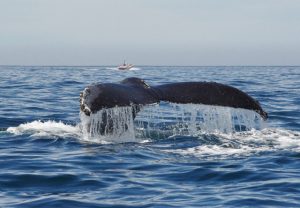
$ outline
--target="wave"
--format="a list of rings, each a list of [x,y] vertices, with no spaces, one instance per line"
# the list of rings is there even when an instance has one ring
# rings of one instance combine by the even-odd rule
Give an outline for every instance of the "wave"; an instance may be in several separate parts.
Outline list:
[[[80,129],[78,126],[74,126],[66,124],[60,121],[59,122],[53,121],[42,121],[39,120],[31,122],[27,123],[18,125],[20,126],[14,127],[9,127],[6,131],[13,134],[18,135],[29,135],[33,137],[60,137],[64,138],[69,137],[73,137],[80,138],[82,134]]]
[[[16,127],[10,127],[6,129],[6,132],[16,135],[29,135],[30,137],[49,138],[57,137],[62,138],[75,138],[83,142],[98,143],[105,144],[118,143],[135,142],[139,142],[143,143],[149,140],[143,139],[136,139],[134,135],[134,130],[130,131],[124,131],[116,132],[113,134],[108,134],[102,135],[97,133],[95,128],[94,131],[88,132],[86,128],[83,128],[85,122],[83,119],[81,123],[76,125],[72,125],[66,124],[60,121],[50,121],[52,120],[46,121],[36,120],[36,121],[25,123],[20,125]]]
[[[238,132],[231,134],[215,134],[205,135],[199,136],[199,139],[202,140],[201,144],[193,147],[178,149],[164,150],[164,151],[177,154],[194,156],[203,158],[208,157],[216,157],[221,158],[231,156],[247,156],[264,152],[283,151],[296,152],[300,152],[300,132],[282,129],[274,128],[265,128],[267,129],[257,130],[253,129],[250,131],[242,132]],[[212,136],[216,139],[211,140]]]

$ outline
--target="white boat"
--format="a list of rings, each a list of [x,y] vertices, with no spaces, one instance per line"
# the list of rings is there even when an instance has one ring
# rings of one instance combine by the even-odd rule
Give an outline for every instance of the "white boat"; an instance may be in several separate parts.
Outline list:
[[[118,66],[118,69],[121,70],[128,70],[134,66],[131,64],[126,64],[125,60],[123,64],[123,65]]]

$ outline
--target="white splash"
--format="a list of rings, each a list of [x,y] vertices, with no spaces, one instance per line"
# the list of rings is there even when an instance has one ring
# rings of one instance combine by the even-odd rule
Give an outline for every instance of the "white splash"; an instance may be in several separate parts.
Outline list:
[[[207,133],[231,133],[243,130],[259,129],[263,127],[263,122],[259,115],[252,111],[241,109],[236,109],[225,107],[190,104],[176,104],[162,103],[159,105],[151,105],[144,107],[134,120],[133,115],[134,107],[119,107],[104,109],[87,117],[84,113],[80,113],[82,131],[84,140],[96,142],[138,142],[150,138],[166,138],[170,136],[179,135],[195,136]]]
[[[84,142],[111,143],[137,142],[142,143],[149,141],[147,138],[155,139],[158,138],[180,135],[191,135],[198,138],[198,140],[193,147],[182,147],[178,149],[171,148],[162,151],[184,155],[190,155],[203,158],[217,158],[252,155],[270,151],[287,151],[300,152],[300,132],[275,128],[260,128],[264,125],[254,113],[243,110],[229,109],[221,107],[197,106],[189,105],[185,106],[172,105],[170,110],[170,105],[162,105],[159,109],[158,106],[150,106],[141,111],[138,115],[135,122],[133,120],[132,107],[121,107],[103,110],[89,117],[81,114],[81,121],[80,125],[75,126],[53,121],[35,121],[8,128],[7,132],[17,135],[27,134],[31,137],[40,137],[51,138],[56,137],[67,138],[72,137]],[[103,127],[103,121],[112,125]],[[239,131],[240,128],[247,131]],[[251,127],[259,127],[256,129]]]
[[[17,126],[8,128],[7,131],[14,134],[29,134],[32,136],[42,136],[75,137],[85,141],[96,142],[107,142],[111,143],[128,142],[142,142],[148,139],[165,138],[171,136],[178,135],[187,136],[185,135],[195,136],[207,133],[219,133],[230,134],[241,129],[246,130],[250,130],[254,128],[259,129],[263,126],[260,118],[255,112],[239,109],[235,109],[223,107],[201,105],[187,104],[176,104],[162,103],[159,105],[150,105],[141,110],[135,119],[133,117],[134,107],[119,107],[102,110],[88,117],[84,113],[80,113],[81,123],[76,126],[68,125],[61,122],[49,121],[35,121]]]
[[[132,71],[136,71],[141,70],[141,68],[133,67],[128,70]]]
[[[198,146],[188,148],[169,150],[164,150],[167,152],[177,153],[183,155],[187,155],[199,157],[215,157],[219,158],[237,156],[246,156],[255,154],[259,154],[260,152],[283,151],[287,151],[300,152],[300,132],[288,130],[267,128],[262,130],[254,130],[242,132],[238,132],[230,134],[219,134],[205,135],[208,136],[216,136],[220,139],[220,144],[210,144],[209,142],[206,144],[202,144]]]
[[[19,126],[15,127],[8,127],[7,132],[17,135],[28,134],[32,136],[33,137],[79,137],[81,134],[80,129],[76,126],[69,125],[62,123],[64,122],[48,121],[43,121],[37,120],[39,121],[28,122],[30,123],[20,124]]]
[[[96,142],[137,142],[135,135],[133,119],[133,107],[114,107],[116,108],[103,109],[94,114],[87,116],[81,112],[80,115],[82,128],[83,138],[84,140]]]
[[[260,129],[264,128],[266,124],[258,114],[250,110],[231,108],[229,107],[213,106],[194,104],[174,104],[164,103],[161,105],[151,106],[145,107],[143,111],[139,113],[135,121],[137,131],[144,135],[148,135],[155,131],[168,135],[183,135],[196,136],[205,133],[231,133],[239,131],[248,131],[252,129]]]

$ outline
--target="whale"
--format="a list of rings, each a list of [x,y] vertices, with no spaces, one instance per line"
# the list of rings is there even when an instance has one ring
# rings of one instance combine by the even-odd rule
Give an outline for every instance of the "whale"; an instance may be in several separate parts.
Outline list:
[[[153,86],[148,85],[144,80],[136,77],[129,77],[117,83],[100,83],[87,86],[80,94],[80,111],[89,116],[103,109],[118,107],[131,106],[133,107],[133,118],[138,113],[142,106],[150,104],[158,103],[162,101],[181,104],[199,104],[247,109],[258,113],[265,121],[268,117],[268,114],[263,109],[258,101],[246,93],[234,87],[216,82],[186,82],[170,83]]]

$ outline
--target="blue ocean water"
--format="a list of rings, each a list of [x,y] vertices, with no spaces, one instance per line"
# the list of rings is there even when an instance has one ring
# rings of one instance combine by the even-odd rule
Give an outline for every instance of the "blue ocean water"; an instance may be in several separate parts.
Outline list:
[[[0,207],[201,207],[254,207],[300,207],[300,67],[142,67],[127,71],[119,71],[113,68],[104,66],[80,67],[0,66]],[[217,130],[225,125],[226,109],[217,110],[221,115],[207,125],[209,131],[199,130],[193,135],[179,131],[171,131],[162,136],[164,130],[150,127],[136,128],[134,138],[114,138],[108,141],[103,138],[86,138],[82,131],[79,113],[79,93],[89,84],[99,82],[116,82],[132,76],[142,78],[151,85],[184,81],[213,81],[231,85],[245,91],[259,101],[269,114],[269,119],[253,129],[229,132]],[[168,108],[163,105],[144,110],[138,119],[149,121],[174,116],[174,111],[181,111],[178,107]],[[186,110],[192,113],[196,106],[186,106]],[[213,107],[203,107],[209,111]],[[187,125],[193,126],[194,120]]]

